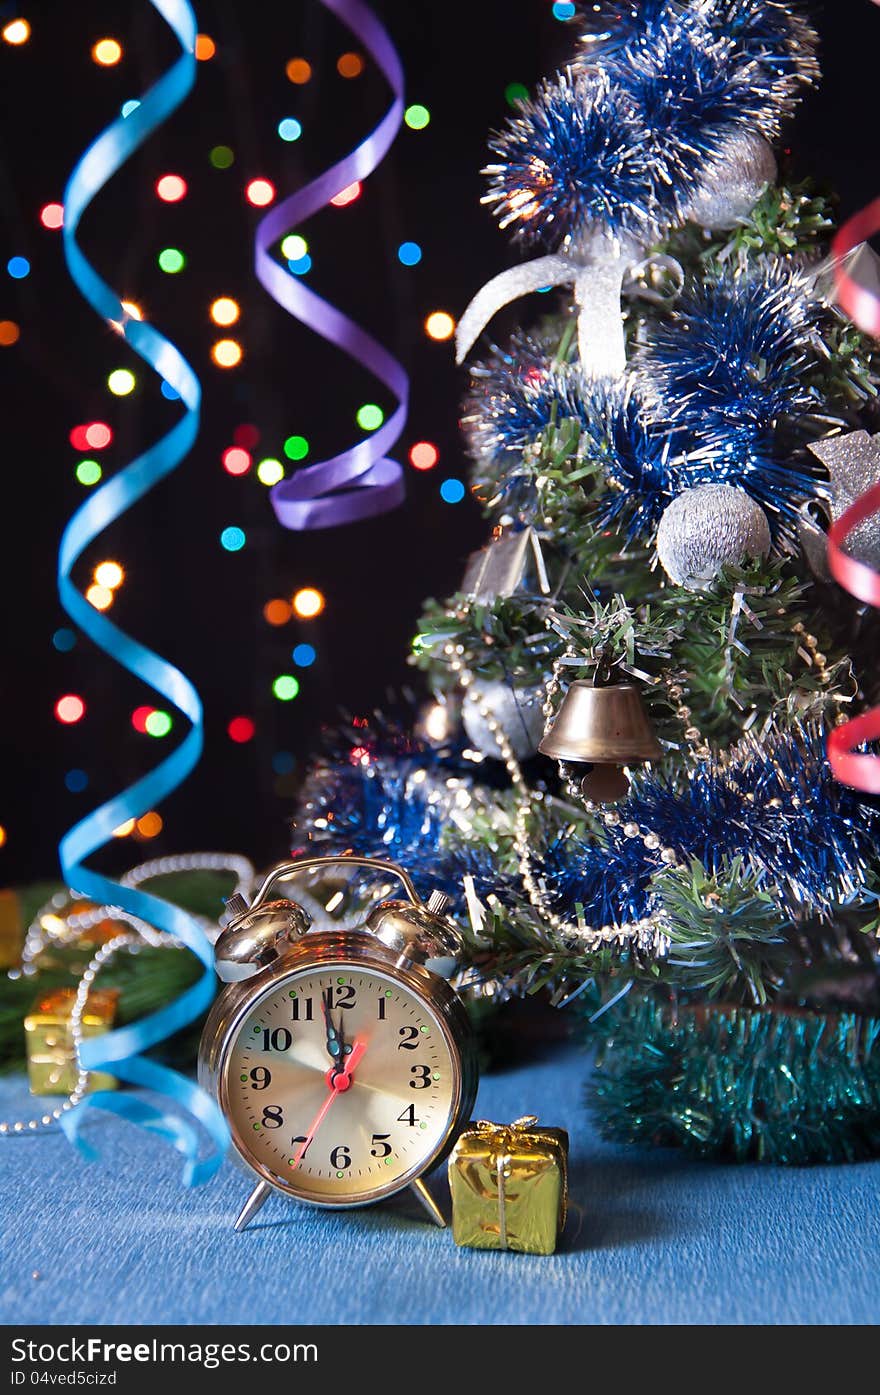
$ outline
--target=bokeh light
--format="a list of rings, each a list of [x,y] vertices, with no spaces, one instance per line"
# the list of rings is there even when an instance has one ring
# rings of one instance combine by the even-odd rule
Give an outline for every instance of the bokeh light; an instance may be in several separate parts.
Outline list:
[[[117,396],[127,396],[133,391],[136,385],[136,379],[134,373],[127,369],[115,369],[108,375],[107,384],[111,393]]]
[[[87,773],[81,769],[75,768],[66,772],[64,779],[65,785],[69,792],[74,793],[80,793],[86,789],[89,783]]]
[[[356,78],[363,72],[365,64],[361,55],[355,52],[346,52],[341,55],[337,61],[337,70],[342,77],[348,79]]]
[[[254,721],[247,716],[237,716],[229,721],[227,728],[227,734],[232,741],[238,744],[244,744],[253,739],[256,729]]]
[[[151,706],[147,705],[143,705],[136,708],[131,715],[131,723],[135,730],[142,734],[146,734],[146,722],[155,709]]]
[[[225,551],[236,552],[242,550],[246,543],[246,534],[239,526],[230,526],[223,529],[220,535],[220,542]]]
[[[453,334],[455,330],[455,322],[452,316],[444,311],[434,311],[427,316],[425,322],[425,331],[430,338],[436,341],[448,340]]]
[[[0,824],[0,849],[7,843],[8,835],[6,827]]]
[[[309,248],[307,240],[299,234],[288,234],[281,242],[280,249],[283,256],[288,260],[299,260],[308,254]]]
[[[134,111],[138,109],[141,104],[139,100],[135,99],[129,99],[121,106],[120,113],[124,119],[131,115]]]
[[[260,460],[256,472],[258,480],[267,487],[271,487],[280,482],[284,475],[284,468],[280,461],[271,457]]]
[[[439,452],[436,446],[432,443],[424,441],[419,441],[412,446],[409,453],[409,459],[415,469],[424,471],[433,468],[439,460]]]
[[[275,774],[282,775],[286,775],[291,773],[295,767],[296,761],[292,753],[285,751],[280,751],[275,753],[272,759],[272,767]]]
[[[273,694],[279,701],[290,701],[297,697],[300,690],[299,680],[294,675],[282,674],[275,678],[272,685]]]
[[[325,607],[325,599],[323,595],[318,589],[311,587],[305,587],[297,591],[293,598],[293,608],[297,616],[302,619],[312,619],[321,614]]]
[[[182,177],[176,174],[166,174],[159,178],[155,186],[158,197],[163,201],[169,203],[178,202],[184,198],[187,192],[187,183]]]
[[[79,722],[85,714],[86,706],[82,698],[74,694],[66,694],[58,699],[54,709],[57,720],[63,724],[71,725]]]
[[[504,93],[505,99],[509,106],[516,107],[520,101],[528,99],[528,90],[526,86],[519,82],[512,82],[506,86]]]
[[[25,18],[16,18],[5,25],[2,30],[3,41],[13,46],[20,46],[27,42],[31,34],[31,26]]]
[[[123,838],[131,835],[135,828],[135,822],[134,818],[130,818],[115,828],[112,832],[113,838]]]
[[[40,212],[40,222],[46,229],[55,230],[62,228],[63,224],[63,205],[59,203],[49,203],[44,205]]]
[[[136,821],[135,829],[138,835],[145,839],[151,839],[157,836],[162,830],[164,823],[160,814],[156,811],[149,811]]]
[[[145,733],[155,738],[163,738],[169,734],[173,726],[173,719],[169,713],[160,709],[153,709],[145,719],[144,724]]]
[[[87,446],[92,449],[102,449],[108,446],[112,440],[112,429],[104,422],[93,422],[86,425],[85,430],[85,441]]]
[[[293,648],[291,657],[294,663],[301,667],[309,667],[313,665],[317,656],[315,648],[311,644],[305,643],[299,643]]]
[[[378,405],[371,403],[361,405],[356,414],[356,420],[359,427],[363,430],[372,431],[381,426],[384,420],[384,412]]]
[[[312,264],[312,257],[308,254],[298,259],[288,261],[288,268],[293,274],[300,275],[305,275],[311,270]]]
[[[565,22],[573,18],[576,13],[576,5],[569,0],[556,0],[552,7],[552,13],[554,18],[561,22]]]
[[[66,627],[62,627],[55,631],[52,637],[52,643],[56,650],[62,653],[67,653],[73,650],[76,644],[76,635],[74,631]]]
[[[412,104],[405,110],[404,117],[404,121],[409,128],[415,130],[420,130],[426,128],[430,121],[430,112],[424,105],[418,104]]]
[[[122,47],[118,41],[112,38],[104,38],[95,43],[91,51],[93,60],[97,65],[108,67],[116,65],[121,60],[123,52]]]
[[[282,626],[290,620],[292,615],[292,608],[289,602],[280,598],[276,598],[267,602],[263,608],[263,615],[266,622],[275,627]]]
[[[286,65],[285,71],[288,78],[291,82],[297,85],[304,85],[309,81],[312,75],[312,69],[307,60],[300,58],[292,58]]]
[[[121,299],[121,306],[128,318],[139,322],[144,320],[144,312],[139,304],[129,299]]]
[[[277,127],[277,132],[280,138],[284,141],[290,143],[294,142],[299,139],[302,134],[302,127],[300,122],[296,118],[288,117],[280,120]]]
[[[240,318],[240,305],[233,299],[229,297],[219,297],[213,301],[210,307],[210,316],[214,323],[225,327],[233,324]]]
[[[115,590],[122,584],[125,574],[121,565],[117,562],[108,560],[97,565],[94,570],[93,576],[96,583],[111,590]]]
[[[87,487],[92,486],[99,482],[102,477],[102,469],[98,462],[90,459],[86,459],[78,462],[75,473],[79,483]]]
[[[330,203],[336,207],[343,207],[355,201],[360,195],[362,191],[362,187],[361,182],[357,181],[342,190],[337,195],[330,199]]]
[[[255,178],[248,182],[245,192],[248,202],[257,207],[265,207],[272,203],[275,197],[275,189],[273,184],[265,178]]]
[[[221,144],[212,148],[209,153],[209,160],[212,166],[217,169],[224,170],[230,168],[234,162],[234,153],[231,147]]]
[[[222,368],[231,368],[237,366],[241,361],[244,352],[239,342],[230,338],[217,341],[212,347],[211,356],[215,364]]]
[[[169,247],[162,250],[158,256],[158,264],[161,270],[168,274],[176,274],[183,270],[186,264],[186,258],[183,252],[178,249]]]
[[[252,458],[249,452],[240,447],[233,446],[224,451],[221,457],[223,466],[227,473],[234,476],[240,476],[247,473],[252,463]]]
[[[397,254],[400,262],[405,266],[411,267],[417,265],[422,259],[422,250],[419,244],[413,241],[405,241],[399,245]]]
[[[440,490],[440,495],[444,502],[451,504],[456,504],[461,502],[465,495],[465,486],[462,481],[456,478],[448,478],[441,483]]]
[[[216,45],[213,39],[207,34],[199,33],[196,37],[194,49],[195,58],[199,61],[208,61],[213,58],[216,52]]]
[[[114,600],[113,590],[94,582],[85,592],[85,599],[97,610],[104,611],[110,608]]]
[[[256,448],[260,440],[260,432],[258,427],[251,423],[241,423],[233,429],[233,440],[234,444],[250,451]]]
[[[290,459],[294,461],[299,461],[303,459],[308,455],[309,449],[309,444],[308,439],[300,435],[291,435],[284,441],[283,448],[285,455]]]
[[[14,321],[6,320],[0,320],[0,346],[7,347],[14,345],[20,337],[20,328]]]
[[[17,255],[10,258],[7,263],[7,271],[10,277],[14,279],[19,280],[26,278],[30,272],[31,268],[30,263],[27,258]]]

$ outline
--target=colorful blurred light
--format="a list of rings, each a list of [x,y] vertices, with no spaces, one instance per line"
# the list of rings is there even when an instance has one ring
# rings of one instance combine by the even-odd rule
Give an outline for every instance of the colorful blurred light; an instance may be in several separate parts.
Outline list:
[[[245,190],[247,201],[256,207],[265,207],[272,203],[275,197],[275,189],[273,184],[265,178],[255,178],[248,182]]]
[[[55,649],[62,653],[70,652],[76,646],[76,635],[74,631],[66,627],[62,627],[55,631],[52,638],[52,642]]]
[[[108,375],[107,384],[111,393],[117,396],[127,396],[133,391],[136,385],[135,375],[129,369],[115,369]]]
[[[104,422],[91,422],[84,427],[84,438],[86,447],[94,450],[106,448],[111,443],[113,434],[111,428]]]
[[[309,449],[309,444],[308,439],[300,435],[291,435],[284,441],[283,448],[285,454],[290,460],[297,461],[304,459],[308,455]]]
[[[85,714],[86,706],[82,698],[74,694],[66,694],[57,700],[54,710],[57,720],[64,724],[74,724],[80,721]]]
[[[455,322],[452,316],[444,311],[434,311],[428,315],[425,321],[425,331],[430,338],[436,341],[448,340],[453,334],[455,330]]]
[[[253,739],[256,730],[255,723],[247,716],[237,716],[230,720],[227,729],[227,734],[232,741],[238,744],[244,744]]]
[[[155,186],[158,197],[163,201],[169,203],[176,203],[183,199],[187,192],[187,183],[182,177],[176,174],[166,174],[159,178]]]
[[[288,268],[293,274],[300,275],[305,275],[311,270],[312,264],[312,257],[308,254],[298,259],[288,261]]]
[[[362,191],[362,186],[360,182],[356,181],[342,190],[334,197],[330,199],[330,203],[336,207],[344,207],[356,200],[360,195]]]
[[[162,738],[169,734],[173,725],[173,720],[170,714],[160,709],[153,709],[145,719],[144,724],[145,733],[155,738]]]
[[[384,421],[384,412],[378,405],[371,403],[361,405],[356,414],[357,425],[363,430],[370,431],[376,430]]]
[[[423,254],[420,245],[413,241],[405,241],[399,245],[397,255],[400,262],[404,265],[409,267],[417,265],[422,259]]]
[[[215,364],[222,368],[231,368],[237,366],[241,361],[243,354],[242,347],[238,341],[230,338],[217,341],[212,347],[211,356]]]
[[[410,462],[415,469],[423,471],[433,468],[439,460],[439,452],[436,446],[432,443],[424,441],[419,441],[412,446],[409,453]]]
[[[506,86],[504,94],[506,102],[511,106],[515,107],[520,102],[528,98],[528,90],[526,86],[519,82],[512,82]]]
[[[293,598],[293,608],[298,617],[302,619],[312,619],[321,614],[325,607],[325,598],[320,591],[312,587],[305,587],[297,591]]]
[[[173,388],[171,384],[163,380],[160,386],[160,392],[168,401],[175,401],[179,400],[180,394]]]
[[[429,110],[423,105],[419,104],[413,104],[406,109],[404,115],[404,121],[409,128],[415,130],[420,130],[426,128],[431,119]]]
[[[138,109],[141,104],[139,100],[135,99],[128,99],[122,106],[120,110],[121,115],[124,119],[131,115],[134,111]]]
[[[5,25],[2,30],[2,37],[5,42],[13,46],[20,46],[27,42],[31,34],[31,26],[25,18],[16,18]]]
[[[98,462],[90,459],[85,459],[78,462],[75,473],[78,482],[83,485],[89,487],[99,482],[102,476],[102,469]]]
[[[216,45],[213,39],[207,34],[199,33],[196,37],[194,49],[195,58],[199,61],[208,61],[216,55]]]
[[[461,480],[452,477],[443,481],[440,487],[440,495],[444,502],[451,504],[456,504],[462,501],[465,495],[465,486]]]
[[[131,723],[135,730],[142,734],[146,734],[146,722],[155,709],[151,706],[147,705],[143,705],[136,708],[131,715]]]
[[[552,7],[552,13],[554,18],[561,22],[565,22],[573,18],[576,13],[576,5],[569,0],[556,0]]]
[[[135,818],[130,818],[111,831],[114,838],[123,838],[131,835],[135,828]]]
[[[91,51],[93,60],[97,65],[107,67],[116,65],[121,59],[123,52],[122,47],[117,40],[110,38],[104,38],[95,43]]]
[[[138,303],[128,299],[122,299],[120,303],[122,308],[129,319],[141,322],[144,318],[144,312]]]
[[[299,643],[293,648],[291,657],[294,663],[301,667],[309,667],[314,663],[317,656],[315,648],[311,644],[305,643]]]
[[[291,82],[297,85],[303,85],[309,81],[312,75],[312,69],[307,60],[300,58],[292,58],[286,65],[285,71],[288,78]]]
[[[97,610],[104,611],[110,608],[114,600],[113,590],[94,582],[85,592],[85,599]]]
[[[85,790],[88,785],[88,775],[81,769],[74,768],[65,773],[64,784],[70,793],[79,793]]]
[[[281,254],[288,260],[298,260],[307,255],[309,248],[307,240],[299,234],[287,234],[280,243]]]
[[[230,168],[234,161],[234,153],[232,148],[221,144],[212,148],[209,153],[209,160],[212,166],[217,169],[224,170]]]
[[[297,697],[300,690],[299,680],[294,675],[283,674],[275,678],[272,685],[272,690],[276,698],[281,701],[290,701]]]
[[[277,627],[284,625],[291,619],[292,607],[285,599],[277,598],[267,602],[263,609],[264,619],[271,625]]]
[[[210,307],[210,316],[214,323],[224,327],[234,324],[240,317],[240,306],[235,300],[229,297],[219,297],[213,301]]]
[[[342,77],[348,79],[356,78],[363,72],[365,64],[361,55],[355,52],[346,52],[341,55],[337,61],[337,70]]]
[[[17,342],[20,337],[20,328],[14,321],[6,320],[0,320],[0,346],[6,347],[11,346]]]
[[[30,272],[31,268],[30,263],[27,258],[17,255],[10,258],[7,263],[7,271],[10,277],[17,280],[26,278]]]
[[[221,458],[224,469],[231,475],[240,476],[247,473],[252,463],[252,457],[247,451],[239,447],[231,447],[224,451]]]
[[[164,825],[161,815],[155,811],[150,811],[138,819],[135,826],[137,834],[144,839],[151,839],[157,836],[161,832]]]
[[[57,230],[63,227],[63,205],[58,203],[48,203],[40,210],[40,221],[45,228],[51,230]]]
[[[96,583],[111,590],[117,589],[123,582],[125,573],[123,568],[116,561],[105,561],[95,567],[93,575]]]
[[[291,773],[294,768],[296,763],[295,758],[290,752],[285,751],[275,752],[275,754],[272,759],[272,767],[274,772],[279,775],[285,775]]]
[[[300,122],[296,118],[288,117],[279,121],[277,128],[277,132],[280,138],[284,141],[290,143],[294,142],[299,139],[302,134],[302,127]]]
[[[241,423],[233,429],[233,443],[247,450],[253,450],[260,442],[260,432],[257,426],[251,423]]]
[[[259,462],[256,473],[259,481],[267,487],[271,487],[280,482],[284,475],[284,468],[280,461],[274,458],[265,458]]]
[[[239,526],[230,526],[223,529],[220,535],[221,546],[227,551],[232,552],[236,552],[244,548],[246,541],[246,534]]]
[[[183,270],[186,264],[186,256],[178,249],[169,247],[162,250],[158,256],[158,264],[161,270],[168,274],[176,274]]]

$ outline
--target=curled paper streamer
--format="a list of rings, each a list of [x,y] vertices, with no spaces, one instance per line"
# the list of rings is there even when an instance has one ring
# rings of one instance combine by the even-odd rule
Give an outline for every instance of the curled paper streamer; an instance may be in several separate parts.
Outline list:
[[[839,303],[864,332],[880,337],[880,298],[853,279],[845,270],[845,259],[858,245],[880,230],[880,199],[876,199],[845,223],[834,239],[831,253],[835,258],[834,273]],[[865,491],[831,526],[828,535],[828,562],[831,573],[841,586],[861,601],[876,607],[880,606],[880,572],[843,552],[848,537],[855,528],[880,510],[880,483]],[[862,743],[880,739],[880,707],[875,707],[836,728],[828,736],[827,754],[836,778],[842,783],[872,794],[880,794],[880,758],[857,750]]]
[[[371,10],[359,0],[320,0],[358,37],[389,83],[393,94],[392,105],[372,132],[352,152],[268,213],[258,225],[255,241],[255,270],[258,279],[273,299],[303,323],[368,369],[396,398],[399,406],[381,427],[351,449],[299,471],[273,488],[270,497],[277,519],[286,528],[298,530],[335,526],[382,514],[401,503],[405,494],[403,470],[386,456],[402,432],[407,416],[409,382],[403,367],[383,346],[335,307],[317,295],[272,257],[271,248],[281,237],[331,201],[340,192],[369,175],[383,159],[401,125],[403,112],[403,73],[399,58],[386,32]]]
[[[96,809],[67,832],[58,845],[64,882],[99,903],[111,904],[173,936],[196,955],[206,970],[197,983],[168,1006],[136,1023],[82,1044],[80,1062],[86,1069],[109,1068],[117,1078],[152,1089],[203,1123],[213,1144],[211,1154],[200,1160],[197,1134],[187,1120],[147,1102],[103,1092],[87,1099],[61,1119],[69,1139],[76,1140],[86,1110],[93,1105],[171,1138],[186,1159],[184,1179],[188,1185],[203,1181],[217,1169],[229,1140],[228,1128],[216,1104],[195,1083],[142,1055],[147,1050],[198,1018],[214,996],[213,953],[203,929],[187,913],[155,896],[116,883],[84,866],[86,859],[109,840],[115,828],[155,806],[188,776],[200,757],[203,739],[201,702],[194,686],[177,668],[130,637],[86,600],[70,579],[73,566],[91,542],[175,468],[190,450],[198,431],[201,388],[195,373],[174,345],[150,324],[129,318],[118,296],[85,259],[76,240],[77,227],[91,200],[132,154],[184,99],[194,84],[196,21],[188,0],[150,0],[178,39],[183,53],[127,117],[115,119],[87,149],[71,173],[64,195],[64,248],[69,274],[86,300],[104,321],[113,323],[138,355],[175,389],[186,413],[164,437],[91,494],[70,520],[61,539],[58,563],[58,590],[64,610],[98,647],[154,689],[189,720],[190,731],[174,752],[140,780]]]

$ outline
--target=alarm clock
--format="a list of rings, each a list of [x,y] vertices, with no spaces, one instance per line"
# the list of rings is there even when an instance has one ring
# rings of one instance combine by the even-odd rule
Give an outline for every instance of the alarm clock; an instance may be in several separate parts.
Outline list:
[[[272,867],[250,906],[237,894],[226,903],[225,926],[215,944],[215,968],[224,985],[208,1016],[199,1051],[199,1080],[219,1101],[241,1162],[258,1180],[234,1225],[243,1231],[273,1190],[313,1206],[338,1209],[365,1206],[410,1187],[436,1225],[446,1225],[422,1178],[446,1157],[472,1110],[477,1084],[476,1054],[463,1003],[448,982],[458,963],[463,943],[457,926],[444,912],[450,898],[436,890],[423,902],[406,871],[392,863],[368,857],[306,857]],[[379,900],[353,926],[320,928],[297,900],[268,898],[278,880],[307,872],[330,876],[351,866],[379,870],[400,883],[406,898]]]

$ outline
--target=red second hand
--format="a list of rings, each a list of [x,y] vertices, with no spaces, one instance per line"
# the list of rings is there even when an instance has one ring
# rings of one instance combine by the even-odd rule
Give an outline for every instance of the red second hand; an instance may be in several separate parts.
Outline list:
[[[300,1163],[331,1106],[338,1094],[348,1089],[352,1083],[352,1072],[366,1049],[366,1042],[356,1040],[342,1070],[331,1072],[330,1092],[309,1130],[306,1137],[294,1159],[293,1168],[297,1167]]]

